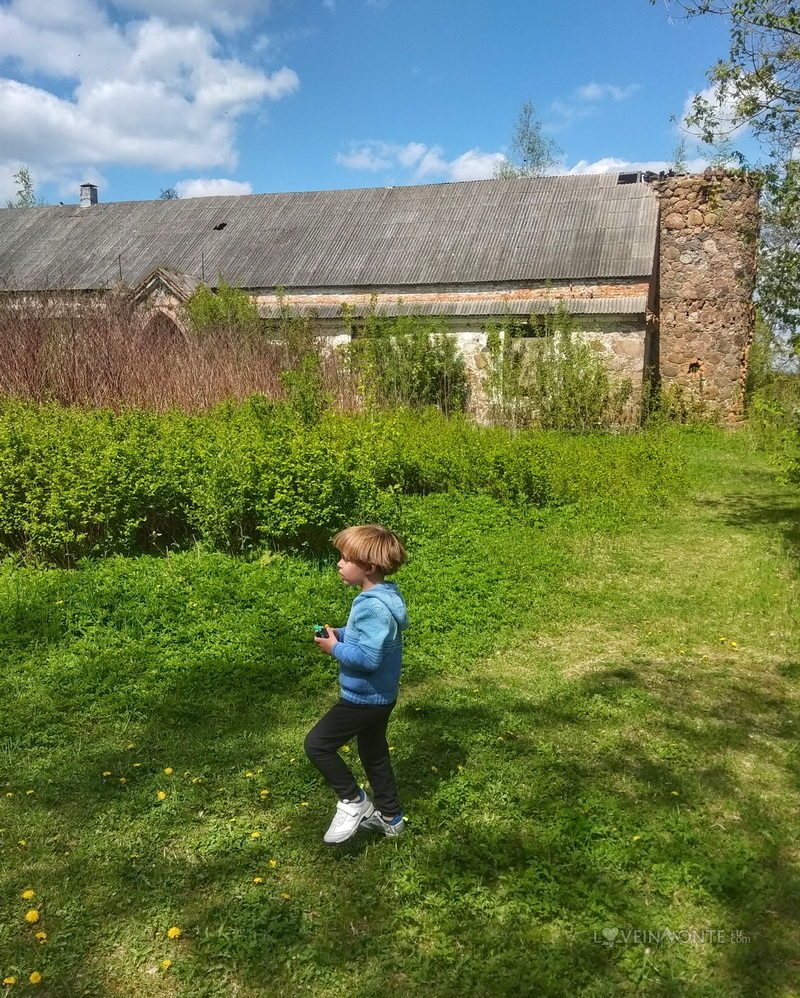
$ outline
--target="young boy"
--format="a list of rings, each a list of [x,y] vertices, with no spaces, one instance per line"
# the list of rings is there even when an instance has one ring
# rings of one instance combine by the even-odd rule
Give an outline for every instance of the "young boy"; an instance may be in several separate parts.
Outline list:
[[[405,603],[395,583],[384,580],[404,563],[407,556],[401,540],[391,531],[379,525],[352,526],[338,533],[332,540],[341,555],[337,568],[343,581],[362,590],[354,599],[345,628],[326,627],[328,637],[315,637],[318,647],[339,662],[340,699],[307,734],[304,745],[308,757],[339,795],[335,815],[322,841],[334,845],[349,840],[362,825],[395,837],[405,830],[386,738],[387,721],[396,703],[402,658],[402,633],[408,625]],[[372,789],[377,810],[337,751],[356,735],[359,755]]]

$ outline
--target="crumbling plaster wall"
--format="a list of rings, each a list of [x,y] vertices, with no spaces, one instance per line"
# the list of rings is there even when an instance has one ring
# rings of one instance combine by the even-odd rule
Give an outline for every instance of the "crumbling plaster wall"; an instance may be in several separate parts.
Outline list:
[[[662,383],[681,386],[692,398],[731,421],[741,417],[748,356],[754,325],[753,293],[755,285],[759,217],[757,180],[751,175],[737,175],[708,170],[703,174],[673,177],[656,182],[660,203],[660,237],[657,292],[658,336],[658,370]]]

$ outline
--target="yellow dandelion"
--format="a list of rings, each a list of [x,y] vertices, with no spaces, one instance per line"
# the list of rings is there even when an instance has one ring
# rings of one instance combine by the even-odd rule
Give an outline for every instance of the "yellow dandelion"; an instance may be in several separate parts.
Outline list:
[[[127,780],[125,777],[120,777],[119,780],[119,782],[124,784],[125,782],[126,784]]]
[[[22,846],[26,846],[28,844],[27,840],[18,840],[18,845]]]
[[[167,935],[169,939],[179,939],[182,935],[182,929],[176,926],[172,926],[167,931]]]
[[[35,791],[34,789],[30,789],[26,791],[26,795],[31,795],[35,793]]]
[[[157,795],[157,799],[160,800],[164,800],[168,797],[167,796],[166,792],[162,791],[158,791]]]
[[[296,758],[290,758],[289,761],[290,763],[294,763],[296,760]]]
[[[135,743],[130,743],[127,745],[127,749],[130,750],[136,748]]]
[[[255,831],[250,834],[251,839],[256,839],[261,837],[261,833],[257,831]]]
[[[267,789],[262,789],[260,792],[260,796],[262,799],[267,797],[269,795],[270,791]]]
[[[31,899],[35,896],[35,892],[31,889],[26,889],[21,893],[20,897],[27,900]]]
[[[7,792],[6,795],[7,798],[12,798],[14,795],[14,793],[12,792]]]
[[[671,794],[675,796],[679,795],[679,792],[676,791],[672,791]]]
[[[291,895],[287,893],[282,893],[281,896],[282,899],[287,900],[291,899]]]
[[[722,642],[726,642],[727,639],[724,637],[719,637],[719,641]]]
[[[195,777],[196,778],[192,778],[192,783],[195,784],[201,781],[202,778],[200,777]]]
[[[25,916],[25,920],[30,924],[37,924],[40,920],[40,915],[39,911],[35,909],[32,909],[27,912]]]
[[[3,978],[3,985],[13,985],[17,983],[16,977],[12,976],[8,976]]]
[[[738,648],[738,643],[734,641],[730,642],[730,643],[733,648]]]
[[[457,764],[459,765],[457,767],[458,771],[463,771],[465,767],[461,764]]]
[[[167,767],[162,771],[167,775],[172,775],[174,771],[172,767]]]
[[[301,801],[301,806],[306,807],[310,806],[309,803],[310,802],[303,801],[302,803]]]
[[[255,877],[252,882],[255,884],[259,884],[263,883],[263,878],[259,877]]]
[[[231,822],[236,822],[237,820],[236,816],[228,819],[230,823]]]
[[[34,970],[29,976],[29,982],[32,984],[37,984],[41,982],[42,978],[42,974]]]
[[[389,750],[390,752],[395,751],[395,746],[389,746]]]
[[[253,778],[255,774],[251,771],[249,771],[245,774],[247,778]]]
[[[107,777],[112,775],[111,771],[105,771],[102,773],[103,777]]]
[[[343,746],[342,747],[342,751],[345,752],[350,752],[350,747],[347,745]]]
[[[142,764],[137,762],[137,763],[132,764],[133,769],[134,768],[138,768],[141,767]]]
[[[167,970],[165,969],[169,969],[172,965],[172,961],[168,959],[164,959],[166,960],[162,960],[160,965],[162,969]]]
[[[632,837],[633,842],[634,841],[637,841],[641,839],[641,836],[637,835],[636,835]]]
[[[275,868],[278,864],[276,860],[274,859],[270,859],[269,862],[269,866],[273,868]]]
[[[47,939],[47,933],[43,931],[35,933],[35,937],[39,943],[45,943]]]

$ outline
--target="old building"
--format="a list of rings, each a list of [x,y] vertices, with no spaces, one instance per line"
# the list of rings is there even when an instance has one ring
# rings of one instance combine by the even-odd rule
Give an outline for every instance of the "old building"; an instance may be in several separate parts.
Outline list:
[[[180,305],[203,280],[213,287],[220,277],[253,295],[264,318],[277,315],[280,301],[317,316],[333,336],[342,332],[342,305],[357,317],[373,306],[385,314],[414,313],[443,315],[479,376],[486,323],[512,315],[529,321],[534,332],[537,318],[563,304],[578,328],[603,354],[610,370],[639,384],[651,374],[677,384],[734,419],[740,412],[752,326],[758,191],[752,178],[708,171],[704,175],[668,177],[616,174],[480,181],[417,186],[156,201],[98,203],[96,188],[84,185],[80,204],[0,211],[0,290],[8,293],[93,291],[124,285],[132,289],[143,322],[180,324]]]

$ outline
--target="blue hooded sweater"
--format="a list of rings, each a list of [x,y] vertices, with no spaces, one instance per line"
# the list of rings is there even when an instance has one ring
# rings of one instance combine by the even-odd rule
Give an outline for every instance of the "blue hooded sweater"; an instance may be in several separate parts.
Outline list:
[[[396,700],[402,661],[402,633],[408,626],[408,618],[403,598],[394,582],[382,582],[355,597],[346,626],[338,631],[338,640],[332,647],[332,655],[339,663],[340,694],[343,699],[356,704],[386,704]]]

